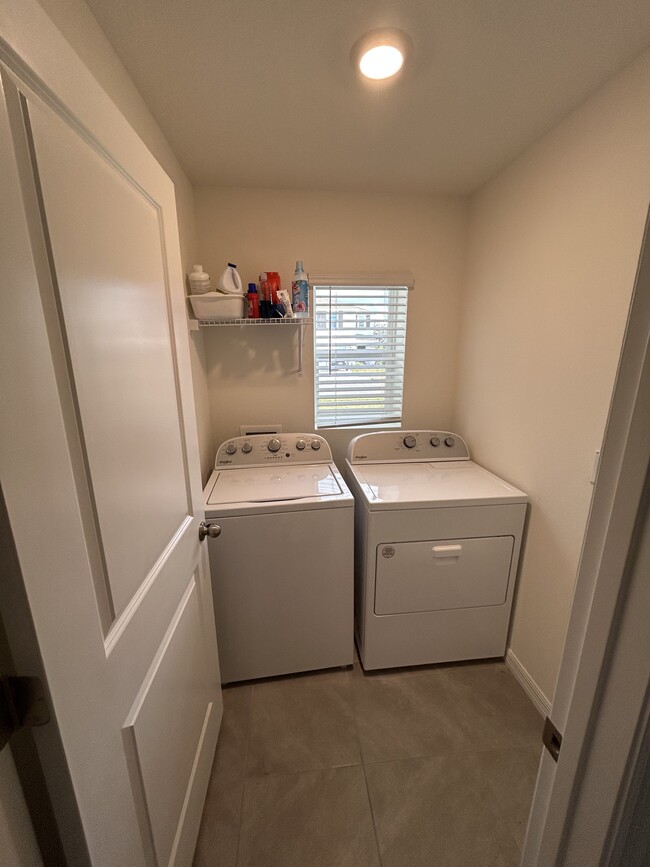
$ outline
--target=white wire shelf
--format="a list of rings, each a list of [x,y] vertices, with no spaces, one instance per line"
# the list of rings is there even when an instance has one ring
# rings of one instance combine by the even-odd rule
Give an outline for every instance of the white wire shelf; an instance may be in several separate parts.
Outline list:
[[[290,318],[260,319],[238,318],[227,320],[197,320],[200,327],[242,326],[252,326],[261,327],[293,326],[301,324],[308,324],[314,321],[310,318]]]
[[[313,318],[294,318],[258,319],[239,318],[227,320],[203,320],[189,319],[190,329],[196,331],[201,327],[242,326],[269,327],[282,327],[289,328],[313,323]],[[304,327],[297,328],[298,342],[298,364],[296,372],[302,377],[303,371],[303,341]]]

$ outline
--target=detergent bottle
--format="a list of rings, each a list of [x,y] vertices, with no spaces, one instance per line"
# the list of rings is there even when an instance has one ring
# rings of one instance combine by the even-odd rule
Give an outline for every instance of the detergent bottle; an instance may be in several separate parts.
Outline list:
[[[305,274],[302,260],[297,260],[295,272],[292,279],[292,304],[294,316],[298,318],[307,318],[309,314],[309,303],[308,282],[307,275]]]
[[[226,294],[244,295],[242,280],[237,270],[237,265],[229,262],[227,267],[217,281],[217,289]]]

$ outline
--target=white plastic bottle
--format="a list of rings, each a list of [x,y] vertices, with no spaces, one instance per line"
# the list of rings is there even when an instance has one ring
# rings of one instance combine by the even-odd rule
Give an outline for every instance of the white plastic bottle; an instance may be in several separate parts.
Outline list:
[[[209,275],[203,270],[202,265],[198,264],[199,265],[193,265],[192,270],[188,275],[191,294],[204,294],[210,291],[211,288]]]
[[[295,272],[292,279],[292,305],[295,318],[307,318],[309,315],[309,305],[308,278],[304,271],[303,260],[297,260]]]
[[[240,295],[244,295],[242,280],[237,270],[237,265],[229,262],[227,267],[217,281],[217,289],[223,293]]]

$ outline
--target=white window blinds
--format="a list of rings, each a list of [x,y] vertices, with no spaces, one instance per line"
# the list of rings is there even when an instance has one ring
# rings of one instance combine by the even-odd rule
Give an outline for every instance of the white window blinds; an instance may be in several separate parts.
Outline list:
[[[319,285],[313,283],[315,398],[315,423],[317,429],[347,426],[376,425],[401,422],[402,403],[408,290],[407,286],[365,285]]]

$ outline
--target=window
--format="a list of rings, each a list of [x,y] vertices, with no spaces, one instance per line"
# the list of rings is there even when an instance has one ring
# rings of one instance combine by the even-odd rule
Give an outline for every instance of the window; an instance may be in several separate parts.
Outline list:
[[[401,423],[408,285],[319,285],[313,281],[314,324],[315,424],[317,429],[350,426]]]

